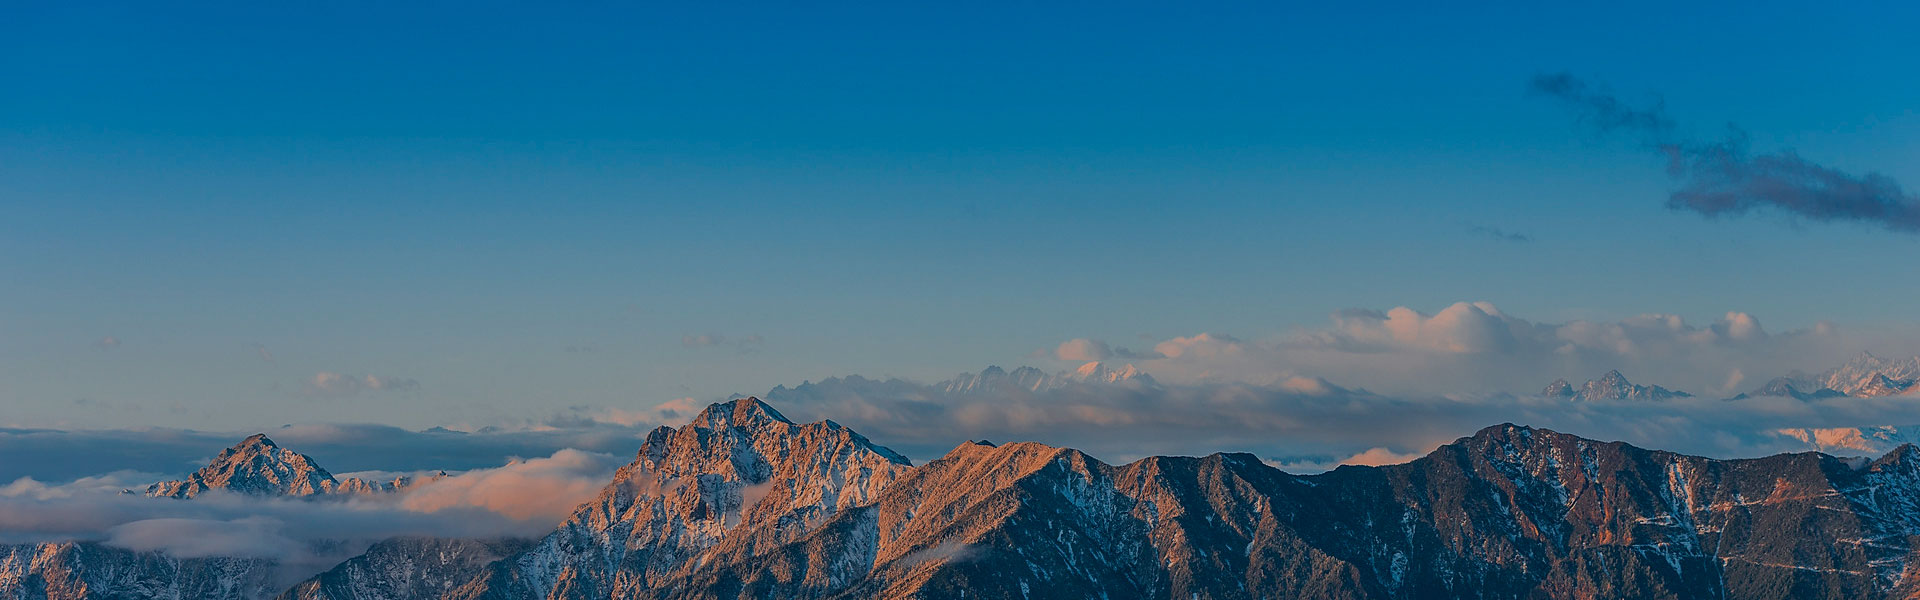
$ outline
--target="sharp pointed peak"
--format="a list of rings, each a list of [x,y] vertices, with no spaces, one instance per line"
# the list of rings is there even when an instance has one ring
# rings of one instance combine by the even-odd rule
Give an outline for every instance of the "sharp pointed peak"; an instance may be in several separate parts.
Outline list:
[[[695,423],[706,423],[717,426],[723,424],[748,427],[775,422],[792,425],[793,423],[778,411],[756,397],[748,396],[710,405],[694,419]]]
[[[279,446],[264,433],[256,433],[246,438],[236,445],[236,447],[252,446],[255,445],[277,448]]]
[[[1570,397],[1575,394],[1575,390],[1566,379],[1562,378],[1553,381],[1543,388],[1542,392],[1542,396],[1549,397]]]

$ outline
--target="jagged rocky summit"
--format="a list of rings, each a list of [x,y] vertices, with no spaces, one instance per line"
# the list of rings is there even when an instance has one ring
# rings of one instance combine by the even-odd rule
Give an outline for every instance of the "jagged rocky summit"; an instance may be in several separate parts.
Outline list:
[[[1738,397],[1769,396],[1791,397],[1804,400],[1821,400],[1840,397],[1868,398],[1901,395],[1920,391],[1920,357],[1901,359],[1885,359],[1868,352],[1863,352],[1842,365],[1815,375],[1799,373],[1773,379],[1761,387],[1742,394]]]
[[[416,478],[405,476],[383,482],[354,478],[338,479],[308,456],[279,446],[264,434],[256,434],[221,452],[207,465],[181,480],[160,482],[150,485],[145,492],[148,497],[192,498],[212,489],[255,496],[315,497],[333,495],[357,495],[391,493],[415,484]],[[446,473],[441,472],[430,478],[444,477]]]
[[[1556,380],[1544,388],[1541,394],[1546,397],[1592,402],[1603,401],[1661,401],[1676,398],[1692,397],[1689,393],[1670,390],[1659,386],[1635,384],[1628,380],[1617,370],[1611,370],[1598,379],[1588,381],[1576,391],[1565,379]]]

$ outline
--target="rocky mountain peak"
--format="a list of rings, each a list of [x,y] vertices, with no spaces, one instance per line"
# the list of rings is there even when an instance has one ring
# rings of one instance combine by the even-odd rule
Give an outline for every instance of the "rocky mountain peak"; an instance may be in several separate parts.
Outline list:
[[[1668,400],[1673,398],[1690,397],[1688,393],[1670,390],[1658,386],[1634,384],[1617,370],[1610,370],[1599,378],[1588,381],[1576,391],[1564,380],[1557,380],[1545,388],[1542,393],[1546,397],[1563,398],[1581,401],[1615,401],[1619,400],[1650,401]]]
[[[792,425],[793,423],[776,410],[756,397],[747,397],[711,405],[696,416],[693,422],[716,428],[731,426],[753,430],[762,429],[774,424]]]
[[[212,489],[221,489],[241,494],[271,496],[306,496],[325,493],[338,484],[333,475],[320,467],[308,456],[280,447],[264,434],[255,434],[221,452],[206,466],[182,480],[155,483],[147,488],[146,495],[153,497],[191,498]]]
[[[280,446],[263,433],[251,435],[233,446],[223,450],[207,465],[184,479],[154,483],[145,490],[146,496],[182,499],[192,498],[213,489],[255,496],[312,497],[331,494],[342,495],[389,493],[418,483],[413,477],[401,477],[389,482],[367,481],[355,478],[338,479],[309,456]],[[445,478],[446,474],[442,472],[425,479],[429,481]]]
[[[1138,383],[1149,384],[1153,383],[1152,378],[1133,364],[1127,364],[1119,368],[1112,368],[1099,361],[1091,361],[1071,371],[1062,372],[1057,378],[1061,380],[1094,383]]]
[[[1864,351],[1842,365],[1804,381],[1806,389],[1825,387],[1849,396],[1864,397],[1875,397],[1901,394],[1916,387],[1916,382],[1920,382],[1920,357],[1896,360],[1883,358]]]
[[[1557,379],[1545,387],[1542,392],[1542,396],[1552,398],[1571,398],[1576,392],[1568,381],[1564,379]]]
[[[648,434],[633,462],[621,468],[599,497],[582,505],[561,527],[525,552],[505,560],[474,586],[508,597],[630,597],[653,581],[715,553],[741,552],[791,541],[837,513],[870,503],[888,485],[913,470],[909,460],[830,420],[797,425],[757,398],[743,398],[709,406],[684,427],[659,427]]]

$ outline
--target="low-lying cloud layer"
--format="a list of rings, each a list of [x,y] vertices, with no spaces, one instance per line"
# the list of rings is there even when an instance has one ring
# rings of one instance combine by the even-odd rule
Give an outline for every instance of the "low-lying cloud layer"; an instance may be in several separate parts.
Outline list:
[[[120,490],[144,488],[156,475],[124,471],[54,485],[23,477],[0,487],[0,544],[62,540],[91,540],[140,551],[159,550],[180,558],[230,556],[274,559],[297,573],[312,574],[358,552],[376,540],[405,535],[493,538],[542,536],[606,484],[620,461],[613,456],[565,449],[549,457],[515,461],[504,466],[470,471],[423,483],[407,492],[336,500],[259,497],[212,491],[188,500],[153,498]]]
[[[1774,432],[1781,428],[1920,423],[1920,405],[1911,398],[1837,399],[1813,402],[1767,396],[1734,401],[1696,397],[1657,402],[1577,402],[1528,394],[1386,396],[1342,387],[1316,378],[1294,377],[1271,384],[1079,384],[1039,391],[1006,385],[989,393],[946,393],[939,387],[907,381],[846,377],[775,390],[767,399],[792,418],[831,418],[920,461],[936,458],[968,438],[1005,442],[1028,440],[1078,448],[1109,461],[1125,461],[1156,454],[1202,455],[1222,451],[1249,451],[1288,469],[1310,472],[1339,464],[1383,464],[1411,458],[1489,425],[1510,422],[1650,447],[1721,457],[1747,457],[1807,449],[1807,443]]]
[[[78,477],[125,470],[164,474],[160,479],[176,479],[204,465],[219,451],[255,433],[265,433],[279,443],[315,457],[332,472],[375,471],[405,472],[437,470],[459,471],[496,467],[516,457],[549,456],[564,449],[628,456],[638,448],[637,436],[653,426],[657,413],[631,417],[622,424],[594,417],[611,417],[613,409],[600,409],[507,427],[488,427],[469,432],[441,429],[414,431],[384,425],[362,424],[296,424],[261,430],[217,432],[173,429],[81,430],[0,428],[0,482],[29,477],[42,481],[66,481]],[[670,421],[677,423],[693,416],[691,412]]]
[[[1853,174],[1809,161],[1790,150],[1756,155],[1750,150],[1746,133],[1734,127],[1720,140],[1706,140],[1684,137],[1659,105],[1639,109],[1584,81],[1565,73],[1536,76],[1530,85],[1534,91],[1563,101],[1585,121],[1604,133],[1618,132],[1638,136],[1643,144],[1666,160],[1669,175],[1681,184],[1668,198],[1669,208],[1694,211],[1706,216],[1737,215],[1768,208],[1815,221],[1852,221],[1870,223],[1903,233],[1920,233],[1920,198],[1909,193],[1895,180],[1879,173]]]

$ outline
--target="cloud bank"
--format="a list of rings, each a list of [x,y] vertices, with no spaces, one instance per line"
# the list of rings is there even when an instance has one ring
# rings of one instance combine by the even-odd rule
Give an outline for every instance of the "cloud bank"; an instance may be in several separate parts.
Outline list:
[[[1668,174],[1681,184],[1669,197],[1667,205],[1675,210],[1689,210],[1711,217],[1771,209],[1814,221],[1850,221],[1874,224],[1901,233],[1920,233],[1920,199],[1905,190],[1898,182],[1880,173],[1852,174],[1806,160],[1790,150],[1759,154],[1750,151],[1747,134],[1735,127],[1719,140],[1692,139],[1677,135],[1675,122],[1666,116],[1658,102],[1649,108],[1636,108],[1589,83],[1564,73],[1535,76],[1530,89],[1565,103],[1584,121],[1604,133],[1619,132],[1638,136],[1644,145],[1666,159]]]
[[[1720,457],[1748,457],[1808,449],[1808,443],[1779,433],[1778,429],[1920,423],[1920,405],[1911,398],[1837,398],[1815,403],[1774,396],[1728,401],[1713,397],[1681,398],[1658,402],[1578,402],[1529,394],[1381,395],[1306,376],[1287,377],[1270,384],[1220,383],[1138,385],[1083,383],[1036,391],[1010,384],[983,392],[949,393],[941,386],[896,379],[878,380],[854,376],[774,389],[765,398],[795,420],[830,418],[924,463],[969,439],[986,439],[999,443],[1028,440],[1081,449],[1108,461],[1124,462],[1150,455],[1201,455],[1224,451],[1250,451],[1281,467],[1308,473],[1340,464],[1386,464],[1408,460],[1487,426],[1508,422],[1548,428],[1604,440],[1620,440],[1647,447]]]
[[[158,428],[121,430],[0,429],[0,482],[10,482],[26,477],[41,481],[65,482],[80,477],[126,470],[161,476],[148,477],[141,485],[163,479],[177,479],[206,464],[216,453],[254,433],[266,433],[280,444],[312,456],[333,473],[366,471],[407,472],[439,470],[460,471],[497,467],[518,457],[549,457],[565,449],[626,456],[637,450],[638,438],[665,416],[655,413],[618,423],[591,418],[615,413],[615,409],[584,409],[510,427],[485,427],[469,433],[439,428],[419,432],[375,424],[297,424],[261,430],[217,432]],[[687,412],[685,417],[672,419],[676,424],[693,416]]]
[[[1461,393],[1532,392],[1556,378],[1579,382],[1617,368],[1638,381],[1715,397],[1730,396],[1760,382],[1798,370],[1823,370],[1867,349],[1890,356],[1920,354],[1911,329],[1885,328],[1869,331],[1846,331],[1828,322],[1796,330],[1771,331],[1753,314],[1732,310],[1709,322],[1695,323],[1674,314],[1646,314],[1615,320],[1540,321],[1509,314],[1488,302],[1459,302],[1429,313],[1409,307],[1345,309],[1332,313],[1326,326],[1253,340],[1215,332],[1170,338],[1155,345],[1153,355],[1129,360],[1162,381],[1180,383],[1236,383],[1270,385],[1295,376],[1316,376],[1345,385],[1398,396]]]
[[[474,470],[423,483],[402,494],[334,500],[257,497],[213,491],[189,500],[154,498],[120,492],[153,481],[154,474],[124,471],[55,485],[24,477],[0,487],[0,544],[84,539],[140,551],[162,551],[179,558],[226,556],[274,559],[295,579],[307,577],[360,552],[375,541],[396,536],[438,536],[475,538],[534,537],[547,533],[581,503],[593,497],[621,462],[613,456],[565,449],[548,457],[515,461],[500,467]]]

